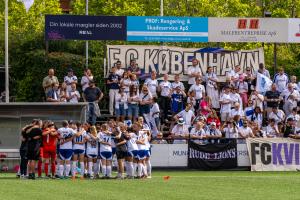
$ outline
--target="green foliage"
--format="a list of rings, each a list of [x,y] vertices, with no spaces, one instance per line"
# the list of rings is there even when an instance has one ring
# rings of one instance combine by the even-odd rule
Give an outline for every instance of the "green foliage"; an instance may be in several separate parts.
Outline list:
[[[45,14],[60,14],[61,10],[58,0],[35,0],[34,4],[27,13],[22,2],[15,0],[9,0],[9,42],[11,86],[11,95],[16,97],[17,101],[41,101],[43,96],[43,91],[41,85],[42,80],[47,74],[48,67],[54,67],[61,82],[66,72],[66,68],[71,65],[79,79],[82,76],[85,63],[85,41],[49,41],[48,45],[49,49],[49,53],[47,56],[45,51],[46,47],[44,39],[44,18]],[[300,1],[290,0],[281,1],[267,0],[164,0],[164,16],[188,16],[211,17],[262,17],[264,11],[268,11],[272,12],[272,17],[300,17]],[[89,0],[89,15],[140,16],[160,16],[160,0]],[[105,46],[108,44],[139,44],[143,45],[160,44],[155,42],[147,43],[138,42],[108,41],[89,41],[89,65],[101,88],[105,90],[103,75],[103,59],[106,54],[106,50]],[[250,43],[165,43],[165,45],[188,47],[209,47],[217,46],[233,50],[258,48],[264,46],[266,66],[273,72],[274,60],[274,44]],[[300,46],[297,44],[281,44],[277,46],[277,60],[278,66],[283,66],[288,73],[300,76]],[[0,1],[0,64],[4,64],[4,1]],[[85,0],[72,0],[72,14],[85,14]]]

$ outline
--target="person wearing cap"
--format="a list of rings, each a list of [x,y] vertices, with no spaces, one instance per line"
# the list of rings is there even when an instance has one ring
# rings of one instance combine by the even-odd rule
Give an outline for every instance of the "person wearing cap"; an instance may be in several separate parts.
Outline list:
[[[153,139],[151,143],[152,144],[168,144],[166,140],[164,139],[163,138],[163,133],[161,132],[159,132],[156,137],[156,138]]]
[[[192,124],[193,119],[194,121],[195,116],[194,112],[191,110],[192,106],[190,103],[186,103],[186,105],[185,109],[180,112],[174,116],[175,121],[176,121],[180,118],[183,118],[185,122],[186,125],[191,126]]]
[[[103,97],[103,94],[101,90],[97,87],[96,86],[94,80],[91,80],[89,83],[89,87],[85,89],[83,93],[83,97],[84,101],[89,103],[88,114],[88,122],[93,125],[96,123],[96,119],[100,112],[99,108],[98,103]]]
[[[267,127],[265,129],[266,137],[269,138],[274,138],[279,137],[279,131],[274,119],[272,117],[270,120],[269,118],[269,123]]]
[[[50,68],[48,72],[48,76],[46,76],[43,80],[42,86],[43,86],[45,93],[46,97],[48,93],[52,88],[54,83],[55,84],[58,84],[59,86],[59,82],[58,79],[54,74],[54,69],[52,68]]]
[[[185,144],[187,143],[186,139],[188,138],[189,132],[188,127],[185,123],[184,119],[183,118],[179,118],[177,121],[177,123],[173,128],[171,132],[171,138],[174,139],[173,145],[174,144]]]
[[[220,100],[219,101],[221,105],[220,113],[221,115],[221,121],[224,122],[229,120],[230,118],[231,106],[232,100],[230,96],[230,89],[229,87],[225,87],[224,92],[220,97]]]
[[[196,81],[195,84],[193,84],[190,88],[188,92],[188,96],[190,93],[190,92],[194,91],[195,93],[195,95],[196,105],[194,109],[197,111],[199,108],[200,101],[201,101],[204,96],[205,98],[205,88],[201,83],[202,79],[197,77],[195,80]]]
[[[199,65],[199,61],[195,58],[193,58],[192,61],[192,65],[188,67],[188,71],[187,72],[189,79],[188,78],[188,83],[190,86],[196,83],[194,79],[201,78],[201,71]]]
[[[67,92],[70,92],[72,89],[71,85],[74,83],[75,84],[77,84],[78,81],[77,76],[75,76],[72,68],[69,68],[67,72],[67,76],[64,77],[64,82],[66,83],[67,87]]]
[[[84,76],[82,76],[81,81],[82,91],[84,92],[87,87],[89,87],[89,82],[94,79],[94,78],[90,69],[85,69],[84,72]]]
[[[112,66],[110,75],[108,76],[107,80],[107,84],[109,88],[109,111],[110,115],[114,115],[114,107],[117,93],[119,92],[120,86],[120,82],[121,78],[116,74],[116,67],[114,66]]]
[[[255,137],[252,130],[248,125],[248,121],[247,120],[243,120],[243,126],[239,127],[238,132],[239,134],[239,138],[245,138],[243,139],[251,137],[253,138]]]
[[[218,139],[222,137],[222,133],[221,132],[217,127],[215,122],[211,122],[209,126],[209,129],[207,131],[206,135],[207,135],[206,137],[208,138],[208,142],[211,143],[218,143],[219,141]]]
[[[269,115],[268,117],[269,119],[273,118],[275,120],[276,124],[279,122],[284,122],[285,118],[285,115],[283,111],[279,109],[277,108],[279,107],[274,107],[273,106],[272,111]]]

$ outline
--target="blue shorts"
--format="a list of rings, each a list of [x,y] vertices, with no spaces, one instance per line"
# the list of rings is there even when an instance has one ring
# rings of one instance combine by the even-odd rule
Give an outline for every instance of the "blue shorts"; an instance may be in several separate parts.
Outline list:
[[[79,149],[73,149],[73,155],[80,155],[85,154],[85,150]]]
[[[95,154],[87,154],[87,157],[90,158],[97,158],[99,156]]]
[[[130,116],[136,118],[138,117],[139,112],[139,108],[138,104],[128,104],[128,116]]]
[[[115,155],[116,153],[116,148],[114,146],[112,149],[112,155]]]
[[[132,151],[128,151],[127,153],[127,157],[130,157],[137,158],[138,154],[138,150],[134,150]]]
[[[142,160],[146,158],[146,156],[147,150],[138,150],[137,157],[138,160]]]
[[[112,152],[100,152],[100,155],[101,159],[110,160],[112,160]]]
[[[127,109],[124,108],[124,105],[119,105],[119,106],[118,110],[116,107],[115,114],[116,112],[116,117],[125,116],[127,115]]]
[[[146,150],[146,157],[150,157],[151,155],[151,151],[150,150]]]
[[[60,149],[59,152],[59,156],[61,160],[71,160],[73,154],[73,150],[71,149]]]

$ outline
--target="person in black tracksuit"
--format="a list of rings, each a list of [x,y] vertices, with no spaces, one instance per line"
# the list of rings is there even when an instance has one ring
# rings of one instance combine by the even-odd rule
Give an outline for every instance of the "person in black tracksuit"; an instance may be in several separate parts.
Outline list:
[[[27,165],[28,163],[27,154],[28,140],[26,131],[27,131],[34,125],[32,124],[28,124],[30,125],[26,125],[23,129],[22,127],[21,137],[22,135],[21,141],[21,145],[19,150],[20,154],[20,159],[21,157],[20,164],[20,177],[22,178],[26,177],[27,173]]]

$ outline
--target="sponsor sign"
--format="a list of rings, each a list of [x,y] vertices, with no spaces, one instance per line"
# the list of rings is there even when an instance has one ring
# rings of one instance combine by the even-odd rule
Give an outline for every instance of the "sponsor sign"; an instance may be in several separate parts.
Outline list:
[[[287,36],[288,34],[288,18],[279,18],[209,18],[209,42],[263,42],[286,43],[288,40]]]
[[[258,70],[259,63],[264,63],[264,52],[262,48],[250,50],[231,51],[220,49],[217,51],[210,51],[210,49],[183,48],[179,47],[161,46],[147,46],[125,45],[107,45],[107,51],[108,69],[104,70],[108,73],[110,68],[119,60],[121,61],[124,68],[129,66],[131,59],[136,59],[137,64],[144,74],[148,74],[152,71],[156,71],[159,77],[165,74],[173,75],[178,74],[182,74],[182,80],[187,80],[187,68],[192,65],[192,58],[196,57],[199,61],[199,66],[203,76],[206,72],[208,66],[212,66],[220,81],[224,81],[226,74],[239,64],[244,71],[248,66],[254,71]]]
[[[188,148],[189,151],[188,156],[188,166],[189,168],[206,170],[221,169],[227,169],[236,168],[237,166],[237,147],[236,140],[230,140],[223,144],[212,144],[200,145],[192,141],[189,141]]]
[[[267,139],[261,138],[246,139],[248,151],[250,156],[251,171],[300,171],[300,155],[299,153],[300,149],[300,141],[292,139],[284,138],[275,138],[273,139],[269,138]]]
[[[300,43],[300,19],[292,18],[290,19],[289,20],[289,29],[288,27],[289,33],[289,37],[288,42],[293,43]]]
[[[127,19],[127,41],[153,41],[176,42],[208,42],[208,18],[192,17],[166,17],[144,16],[128,16]]]
[[[126,16],[96,16],[74,15],[46,15],[45,20],[45,36],[46,40],[126,40]]]

